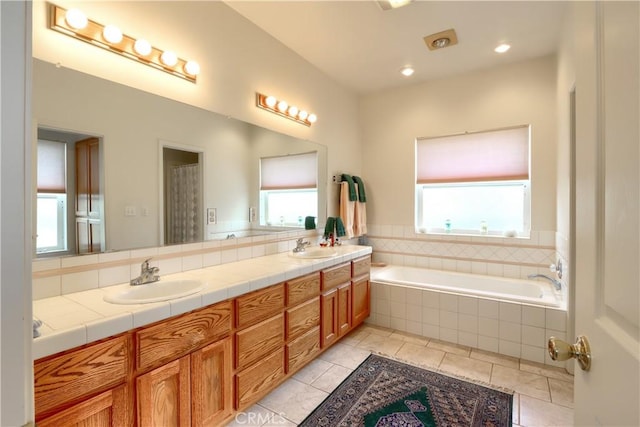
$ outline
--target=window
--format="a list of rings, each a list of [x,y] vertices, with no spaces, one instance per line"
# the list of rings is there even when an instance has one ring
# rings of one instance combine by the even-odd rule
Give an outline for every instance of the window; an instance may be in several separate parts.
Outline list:
[[[36,253],[67,251],[67,232],[66,228],[67,206],[66,181],[66,144],[62,142],[43,140],[38,140],[37,187],[37,218],[36,227],[37,231],[36,246]]]
[[[529,126],[520,126],[506,129],[416,140],[416,226],[420,232],[438,233],[508,235],[515,233],[520,236],[528,236],[530,229]]]
[[[260,225],[303,227],[305,216],[317,216],[317,152],[272,157],[260,158]]]

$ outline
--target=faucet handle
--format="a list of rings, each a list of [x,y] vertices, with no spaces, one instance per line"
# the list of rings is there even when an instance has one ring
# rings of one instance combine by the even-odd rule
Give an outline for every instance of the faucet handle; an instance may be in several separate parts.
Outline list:
[[[149,258],[147,259],[141,263],[141,271],[144,271],[149,269],[149,261],[153,258]]]

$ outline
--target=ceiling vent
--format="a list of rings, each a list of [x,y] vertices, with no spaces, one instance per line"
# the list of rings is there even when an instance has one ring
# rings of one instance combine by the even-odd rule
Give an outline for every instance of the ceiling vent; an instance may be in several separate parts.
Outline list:
[[[458,43],[458,40],[454,29],[449,29],[444,31],[427,36],[424,37],[424,41],[427,46],[430,50],[435,50],[440,49],[454,45]]]

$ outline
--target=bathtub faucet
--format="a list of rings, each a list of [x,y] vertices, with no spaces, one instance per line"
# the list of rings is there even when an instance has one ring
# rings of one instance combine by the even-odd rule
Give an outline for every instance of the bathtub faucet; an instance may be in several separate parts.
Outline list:
[[[561,290],[562,285],[560,281],[543,274],[531,274],[527,276],[530,279],[539,278],[543,278],[547,280],[553,284],[556,290]]]

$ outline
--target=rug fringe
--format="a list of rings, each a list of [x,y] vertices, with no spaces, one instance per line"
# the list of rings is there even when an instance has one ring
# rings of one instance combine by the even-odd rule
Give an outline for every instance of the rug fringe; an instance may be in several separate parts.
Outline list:
[[[449,372],[436,367],[417,364],[413,361],[408,360],[376,350],[370,350],[372,354],[380,356],[415,367],[433,372],[452,378],[464,381],[491,389],[513,395],[515,394],[515,390],[505,387],[485,382],[480,380]]]

